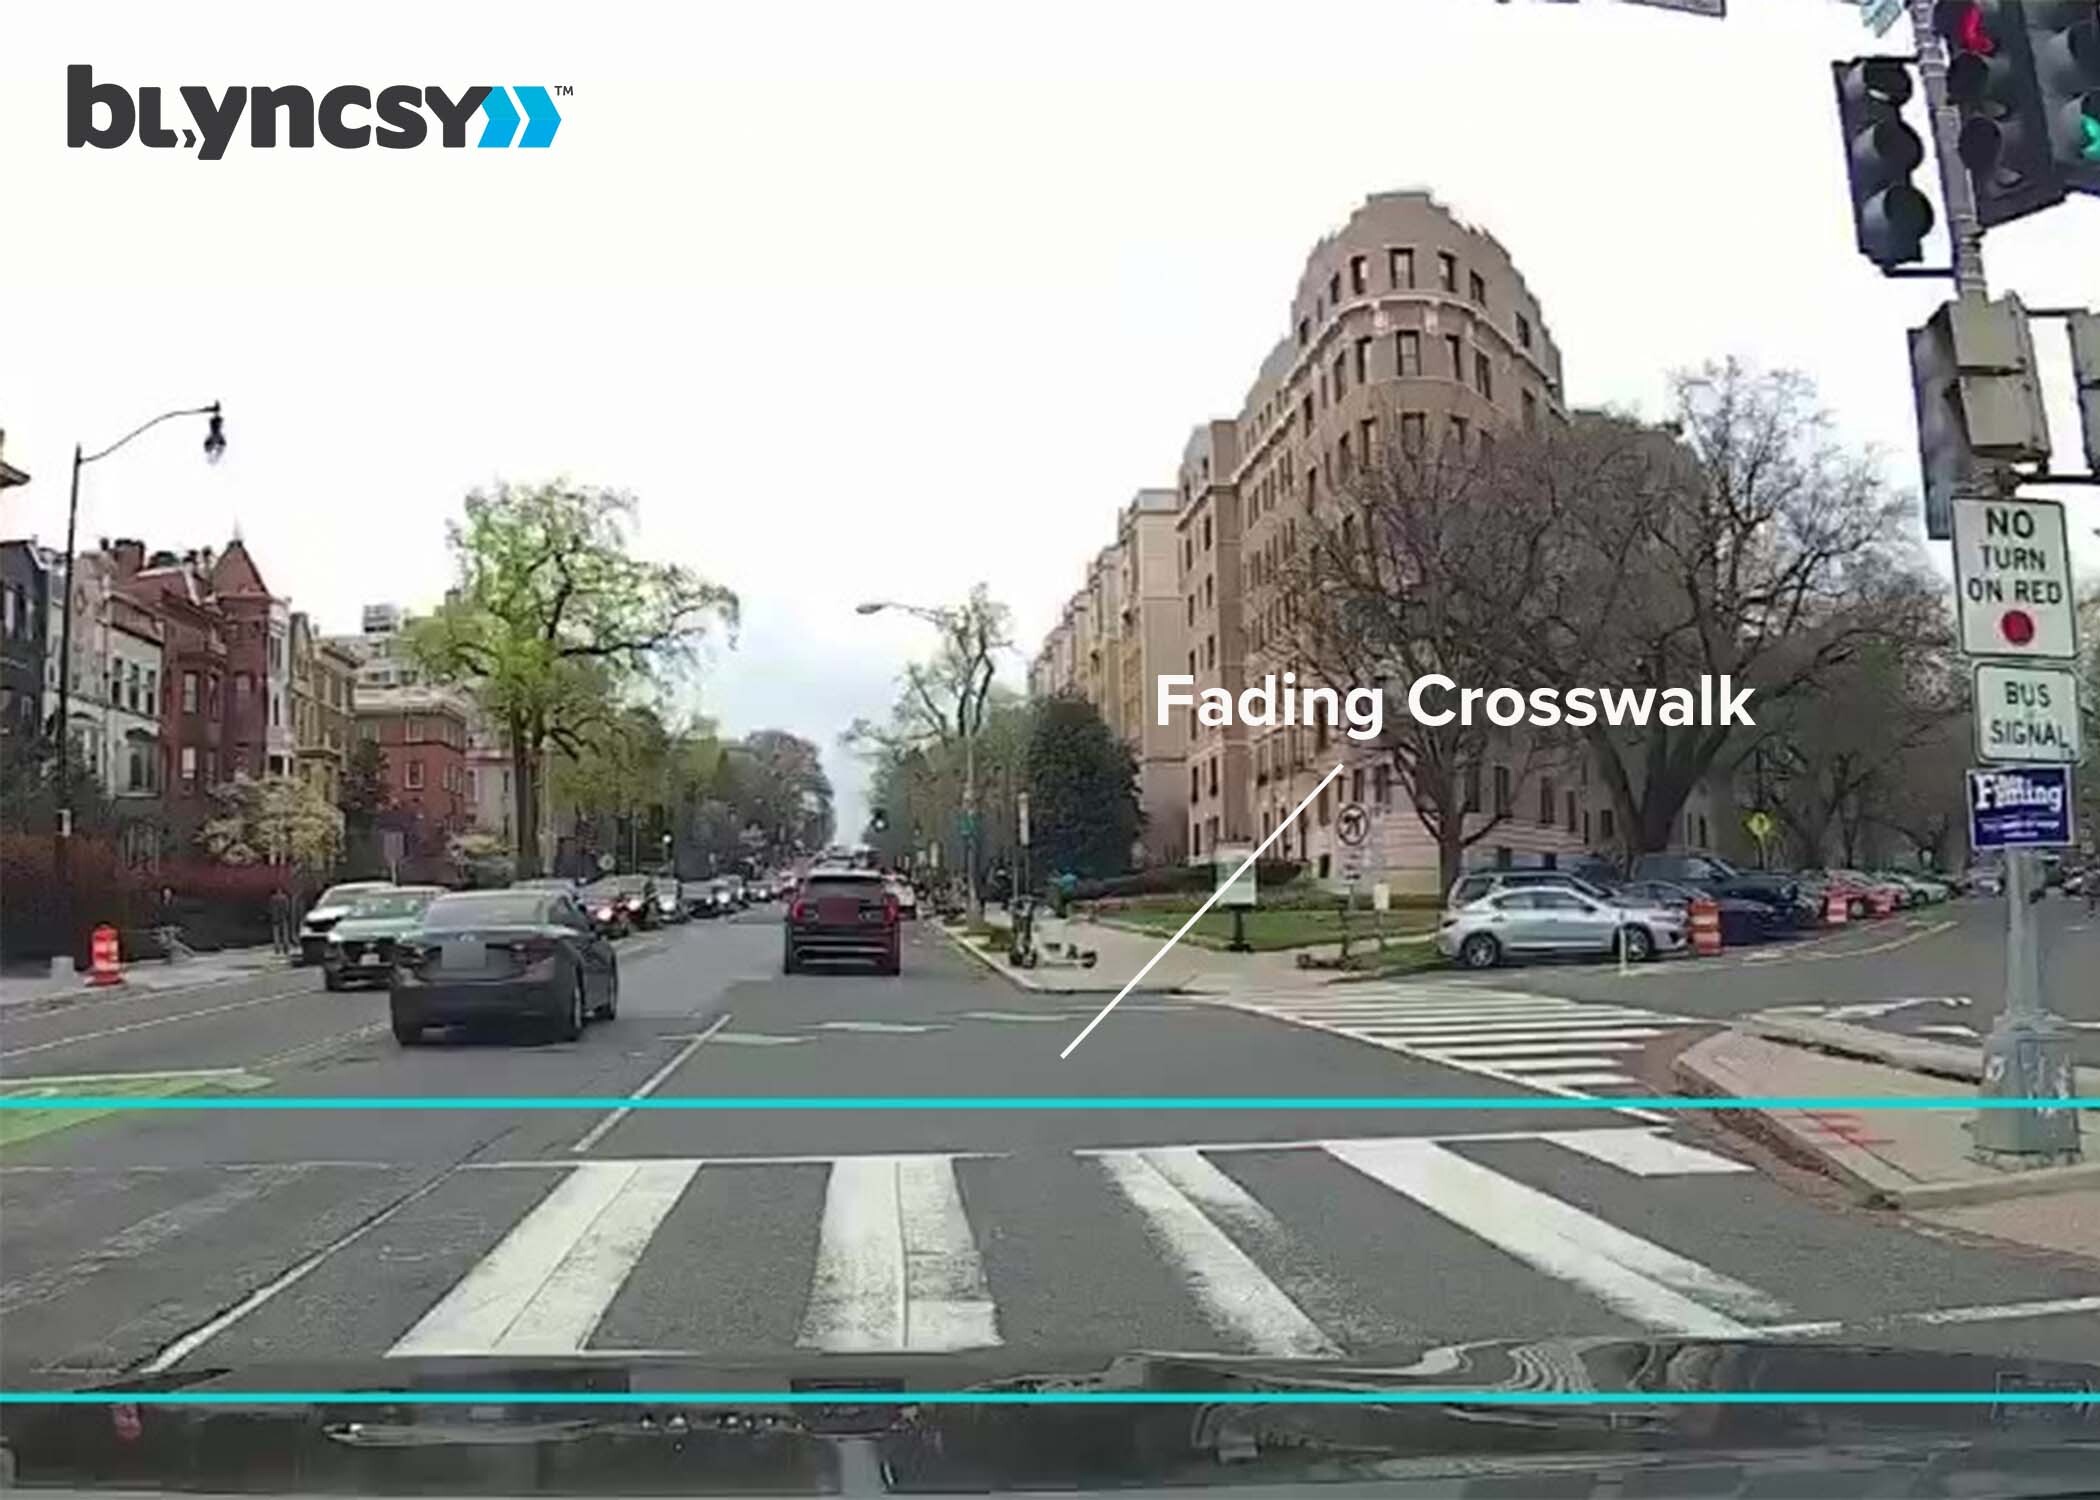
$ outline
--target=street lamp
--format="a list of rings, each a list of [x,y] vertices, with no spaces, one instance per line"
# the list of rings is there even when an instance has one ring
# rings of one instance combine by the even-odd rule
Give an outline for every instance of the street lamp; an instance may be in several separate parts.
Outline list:
[[[964,751],[963,824],[962,834],[967,912],[973,922],[982,921],[983,913],[978,884],[976,849],[977,841],[976,728],[966,699],[958,716],[958,731]],[[855,605],[856,614],[870,616],[891,608],[911,614],[947,631],[953,631],[956,613],[953,609],[910,605],[889,601],[865,601]]]
[[[82,468],[112,455],[145,432],[171,419],[204,415],[209,421],[202,447],[207,461],[216,465],[227,445],[220,402],[203,407],[174,409],[155,416],[98,451],[87,454],[77,442],[72,467],[66,536],[56,723],[57,743],[53,869],[61,917],[60,931],[70,955],[73,945],[69,855],[72,815],[70,799],[70,683],[78,503]]]

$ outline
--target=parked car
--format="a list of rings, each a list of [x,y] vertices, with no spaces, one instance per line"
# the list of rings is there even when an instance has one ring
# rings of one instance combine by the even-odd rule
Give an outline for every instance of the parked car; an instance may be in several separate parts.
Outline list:
[[[1656,880],[1700,889],[1716,897],[1728,897],[1759,902],[1780,913],[1788,926],[1807,927],[1819,924],[1823,914],[1816,892],[1805,889],[1799,877],[1787,872],[1745,870],[1715,856],[1695,853],[1663,854],[1645,854],[1635,860],[1630,878],[1636,881]]]
[[[1618,952],[1622,943],[1628,959],[1643,962],[1661,953],[1681,950],[1686,944],[1686,916],[1681,910],[1663,907],[1620,906],[1571,888],[1542,887],[1502,889],[1442,915],[1436,940],[1440,952],[1467,968],[1490,969],[1509,957],[1528,954],[1581,954],[1603,956]]]
[[[390,991],[390,1019],[395,1040],[405,1046],[419,1044],[427,1026],[456,1024],[531,1025],[549,1028],[561,1039],[576,1040],[592,1015],[611,1020],[616,1015],[619,984],[616,952],[572,896],[533,889],[445,894],[429,903],[415,932],[397,941]]]
[[[325,990],[335,992],[355,984],[386,985],[390,980],[397,940],[416,929],[426,908],[446,891],[441,886],[393,886],[355,896],[347,913],[333,924],[326,937],[322,960]]]
[[[654,927],[658,919],[653,878],[644,874],[609,875],[586,887],[582,893],[583,901],[595,919],[602,908],[610,906],[623,915],[628,929],[642,930]]]
[[[2002,868],[1989,865],[1972,865],[1961,878],[1964,894],[1992,896],[2003,895],[2004,877]]]
[[[901,969],[900,913],[896,896],[879,872],[865,869],[829,868],[812,871],[799,888],[784,917],[783,973],[798,974],[812,960],[844,959],[871,962],[879,974],[896,975]]]
[[[1910,871],[1877,871],[1868,872],[1871,877],[1883,880],[1900,887],[1907,893],[1908,899],[1905,904],[1913,907],[1931,904],[1946,900],[1951,893],[1948,887],[1935,879]]]
[[[1572,889],[1601,900],[1609,895],[1609,889],[1603,883],[1566,871],[1555,869],[1494,869],[1464,874],[1455,881],[1447,894],[1445,905],[1447,911],[1466,906],[1497,890],[1536,888]]]
[[[888,887],[894,896],[897,903],[901,920],[915,920],[917,916],[917,893],[910,882],[900,877],[892,877],[888,883]]]
[[[298,961],[302,964],[317,964],[323,960],[328,933],[351,909],[359,896],[393,888],[394,882],[381,880],[343,883],[326,889],[305,914],[300,927]]]
[[[1720,895],[1700,888],[1659,880],[1632,880],[1611,887],[1614,898],[1629,906],[1668,908],[1688,913],[1691,903],[1698,898],[1713,902],[1718,910],[1723,944],[1737,946],[1771,940],[1792,926],[1790,915],[1773,904],[1748,898]]]
[[[1850,915],[1856,918],[1870,914],[1879,901],[1894,910],[1911,905],[1912,894],[1906,887],[1886,879],[1848,868],[1833,868],[1824,873],[1839,888],[1848,892]]]
[[[691,914],[684,899],[681,886],[675,877],[658,877],[652,896],[655,920],[661,923],[682,923],[689,920]]]

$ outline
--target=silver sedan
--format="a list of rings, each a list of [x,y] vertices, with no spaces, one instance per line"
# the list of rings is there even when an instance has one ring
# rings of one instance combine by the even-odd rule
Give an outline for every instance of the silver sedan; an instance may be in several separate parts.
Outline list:
[[[1618,952],[1623,941],[1626,958],[1639,962],[1686,947],[1686,914],[1678,910],[1646,904],[1619,905],[1570,889],[1540,888],[1499,891],[1444,914],[1436,940],[1440,951],[1466,968],[1491,968],[1511,956],[1527,954],[1577,954],[1607,956]]]

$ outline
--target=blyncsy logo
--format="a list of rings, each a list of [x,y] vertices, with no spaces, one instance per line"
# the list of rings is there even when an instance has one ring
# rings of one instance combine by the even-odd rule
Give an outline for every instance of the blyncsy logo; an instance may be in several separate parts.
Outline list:
[[[247,116],[249,145],[258,149],[278,146],[280,120],[286,146],[312,149],[318,142],[346,150],[373,145],[402,150],[426,143],[433,120],[444,148],[465,147],[469,123],[478,111],[486,118],[476,146],[543,148],[551,144],[562,120],[551,95],[574,93],[571,87],[471,85],[454,96],[440,86],[389,85],[376,90],[352,83],[327,89],[318,98],[304,86],[229,87],[218,93],[194,84],[178,87],[180,120],[167,118],[162,88],[147,85],[134,91],[113,82],[95,80],[91,65],[75,64],[67,68],[67,145],[114,149],[134,140],[149,148],[194,150],[201,160],[220,160]]]

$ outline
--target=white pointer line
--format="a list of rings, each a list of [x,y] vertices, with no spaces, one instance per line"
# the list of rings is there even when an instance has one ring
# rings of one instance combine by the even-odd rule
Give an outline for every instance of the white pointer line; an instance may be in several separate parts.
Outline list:
[[[687,1060],[703,1045],[726,1026],[732,1017],[725,1011],[710,1025],[690,1038],[681,1050],[627,1097],[632,1101],[648,1098]],[[569,1148],[572,1153],[578,1154],[588,1151],[632,1112],[632,1104],[623,1104],[614,1108],[594,1125],[587,1133]]]
[[[1342,772],[1344,764],[1338,763],[1312,791],[1293,809],[1243,862],[1226,881],[1220,883],[1212,894],[1163,946],[1101,1010],[1060,1053],[1061,1060],[1068,1059],[1073,1052],[1162,958],[1186,935],[1217,901],[1222,893],[1242,877],[1281,834]]]

